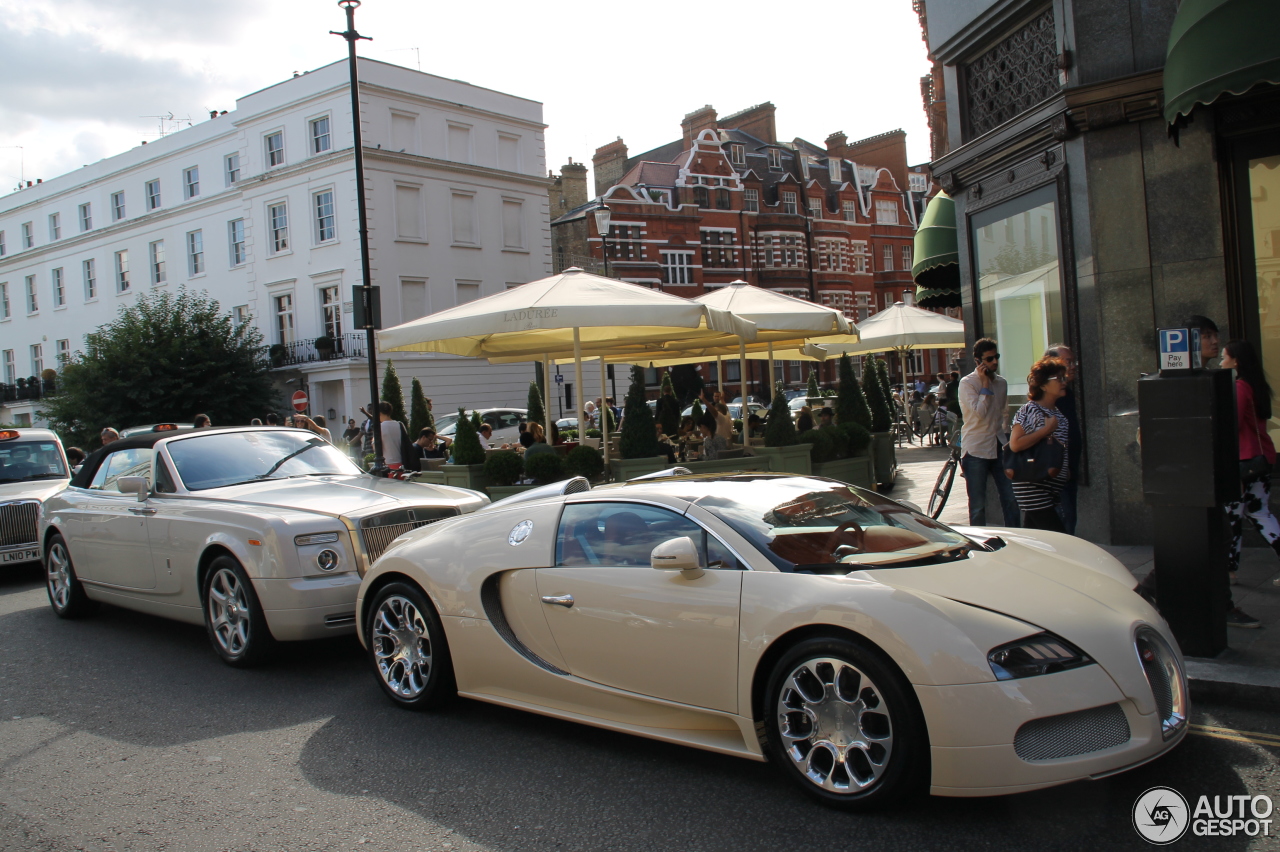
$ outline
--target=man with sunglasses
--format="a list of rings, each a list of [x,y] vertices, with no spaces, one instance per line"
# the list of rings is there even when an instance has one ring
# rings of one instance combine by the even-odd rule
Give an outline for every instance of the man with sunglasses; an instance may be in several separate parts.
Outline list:
[[[960,380],[959,396],[962,418],[961,445],[963,452],[961,467],[965,480],[969,506],[969,523],[975,526],[986,526],[987,480],[993,480],[1001,505],[1004,527],[1020,527],[1020,514],[1011,483],[1005,474],[1001,456],[1002,446],[1008,443],[1007,381],[997,373],[1000,358],[997,343],[989,338],[981,338],[974,345],[975,370]]]

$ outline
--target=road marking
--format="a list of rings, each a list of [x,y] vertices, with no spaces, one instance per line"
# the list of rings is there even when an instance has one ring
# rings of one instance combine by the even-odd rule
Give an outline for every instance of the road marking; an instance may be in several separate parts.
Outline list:
[[[1191,724],[1188,731],[1192,734],[1233,741],[1243,742],[1266,746],[1274,748],[1280,748],[1280,735],[1243,731],[1222,727]]]

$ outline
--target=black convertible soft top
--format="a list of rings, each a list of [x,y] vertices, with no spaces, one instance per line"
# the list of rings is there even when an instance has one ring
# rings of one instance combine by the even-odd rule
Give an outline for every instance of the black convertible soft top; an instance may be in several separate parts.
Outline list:
[[[242,430],[248,428],[268,430],[274,429],[281,430],[287,427],[240,427],[208,427],[201,429],[185,428],[143,433],[119,439],[91,453],[85,460],[79,470],[72,479],[70,485],[74,487],[87,488],[104,458],[115,451],[137,448],[151,448],[162,439],[199,432],[206,433]]]

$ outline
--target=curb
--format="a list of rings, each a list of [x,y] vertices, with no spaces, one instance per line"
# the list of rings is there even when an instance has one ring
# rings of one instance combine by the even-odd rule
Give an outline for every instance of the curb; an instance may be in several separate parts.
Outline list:
[[[1185,660],[1191,697],[1195,700],[1217,701],[1250,705],[1261,705],[1272,710],[1280,701],[1280,668],[1258,667],[1219,662],[1215,660],[1189,658]]]

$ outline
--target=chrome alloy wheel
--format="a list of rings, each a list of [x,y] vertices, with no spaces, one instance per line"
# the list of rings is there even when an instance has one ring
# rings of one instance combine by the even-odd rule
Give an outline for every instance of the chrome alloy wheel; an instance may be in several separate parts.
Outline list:
[[[209,619],[215,639],[223,652],[232,657],[243,654],[250,640],[250,609],[244,586],[237,574],[229,568],[221,568],[214,575],[209,584],[207,605]]]
[[[413,602],[403,596],[393,595],[382,601],[373,619],[372,644],[377,667],[382,680],[395,695],[407,699],[417,698],[426,688],[432,665],[432,648],[426,620]]]
[[[824,790],[836,793],[860,792],[875,784],[887,768],[892,751],[893,735],[888,709],[879,687],[850,663],[836,658],[815,658],[802,662],[787,676],[780,691],[776,710],[782,749],[807,779]]]
[[[50,596],[59,611],[66,609],[70,603],[72,588],[72,580],[69,554],[61,541],[57,541],[50,547],[47,570],[47,580]]]

